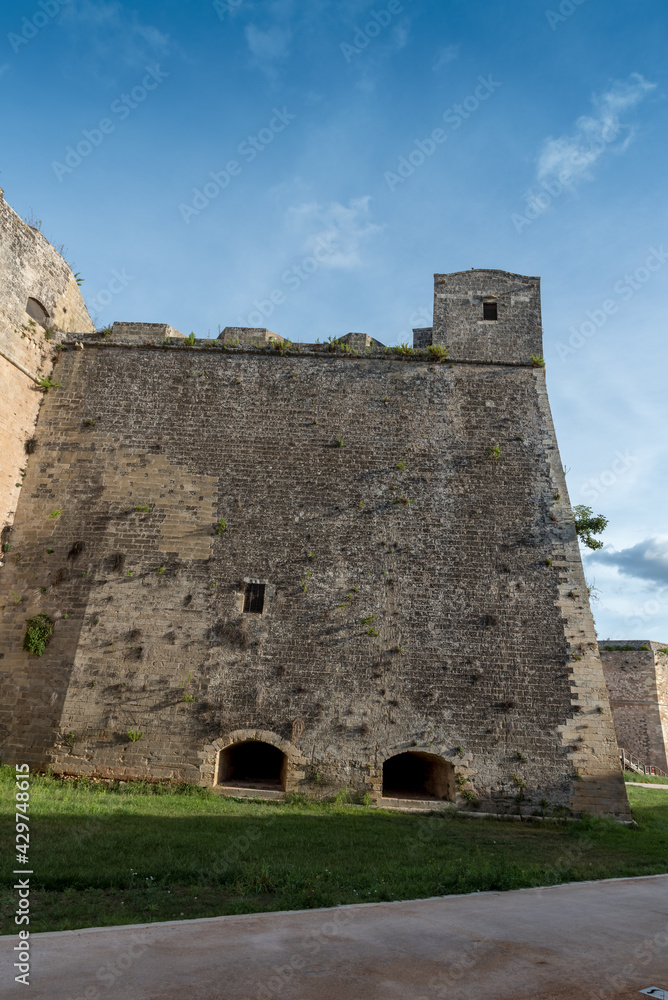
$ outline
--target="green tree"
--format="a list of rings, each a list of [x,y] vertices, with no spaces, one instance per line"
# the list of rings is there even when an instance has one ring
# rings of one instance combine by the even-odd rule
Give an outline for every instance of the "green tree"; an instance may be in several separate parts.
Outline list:
[[[608,519],[601,514],[594,515],[591,507],[584,505],[576,505],[573,509],[575,526],[577,534],[580,540],[588,547],[595,550],[603,547],[603,542],[596,539],[592,536],[602,533],[608,525]]]

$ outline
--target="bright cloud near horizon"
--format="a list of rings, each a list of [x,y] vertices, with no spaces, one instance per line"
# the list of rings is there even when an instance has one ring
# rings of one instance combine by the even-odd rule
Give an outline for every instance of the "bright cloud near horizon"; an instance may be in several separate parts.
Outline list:
[[[387,345],[409,340],[411,327],[431,324],[433,273],[489,267],[542,277],[544,336],[550,397],[571,499],[609,517],[601,551],[583,550],[585,572],[599,599],[592,604],[600,637],[668,640],[668,563],[665,304],[668,279],[668,209],[665,193],[668,10],[662,0],[593,0],[577,5],[447,0],[216,0],[190,4],[143,3],[132,7],[120,0],[20,0],[4,7],[0,79],[5,144],[0,179],[7,200],[22,216],[42,220],[42,230],[85,278],[82,290],[99,326],[118,320],[165,322],[198,336],[215,335],[224,325],[263,325],[298,342],[363,330]]]

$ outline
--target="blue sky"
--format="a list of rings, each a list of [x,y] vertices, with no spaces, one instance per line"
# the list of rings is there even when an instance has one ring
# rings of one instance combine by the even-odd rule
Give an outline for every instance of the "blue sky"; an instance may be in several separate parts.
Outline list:
[[[5,141],[0,178],[7,200],[22,216],[42,219],[42,229],[86,280],[81,288],[99,326],[118,320],[163,322],[205,338],[227,325],[266,326],[296,341],[363,330],[389,345],[409,340],[411,327],[431,325],[433,273],[488,266],[542,277],[545,348],[551,403],[573,503],[587,503],[610,518],[603,551],[585,557],[586,574],[601,593],[593,608],[600,637],[668,639],[668,547],[665,373],[668,260],[666,52],[668,13],[664,0],[454,0],[228,0],[129,4],[102,0],[24,0],[4,6],[0,59]]]

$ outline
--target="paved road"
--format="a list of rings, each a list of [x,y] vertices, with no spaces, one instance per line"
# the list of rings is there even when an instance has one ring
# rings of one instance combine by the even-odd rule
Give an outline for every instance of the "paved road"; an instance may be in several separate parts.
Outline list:
[[[390,904],[373,904],[322,910],[227,917],[33,935],[31,941],[32,967],[30,988],[14,984],[11,970],[13,938],[0,938],[0,996],[39,1000],[289,1000],[521,1000],[603,1000],[609,998],[642,998],[639,989],[668,986],[668,875],[499,893],[483,893]]]
[[[627,785],[631,785],[636,787],[651,788],[668,790],[668,784],[655,783],[651,782],[626,782]]]

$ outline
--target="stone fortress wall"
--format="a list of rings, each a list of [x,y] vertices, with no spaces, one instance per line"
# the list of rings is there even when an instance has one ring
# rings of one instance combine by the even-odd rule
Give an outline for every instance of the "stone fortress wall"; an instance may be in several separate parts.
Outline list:
[[[619,748],[624,748],[646,765],[660,768],[668,774],[668,647],[664,644],[649,640],[600,640],[599,646]]]
[[[435,328],[419,332],[423,351],[400,354],[359,333],[331,345],[290,344],[270,331],[225,330],[218,341],[187,342],[166,327],[153,337],[127,323],[106,338],[81,331],[65,341],[57,371],[61,386],[46,393],[12,531],[12,555],[1,572],[0,678],[5,696],[0,721],[3,758],[71,774],[182,779],[225,788],[234,778],[238,750],[264,748],[282,762],[273,785],[320,795],[346,786],[379,802],[406,788],[406,768],[422,767],[414,798],[430,795],[481,812],[585,811],[627,819],[629,812],[573,521],[547,400],[544,369],[530,358],[541,353],[539,279],[482,270],[436,276]],[[29,656],[22,648],[27,619],[42,612],[56,622],[44,656]],[[483,300],[498,299],[498,320],[480,320]],[[443,293],[456,320],[450,341],[449,314],[439,312]],[[490,324],[501,322],[508,336],[501,344]]]
[[[2,457],[0,468],[0,531],[11,524],[20,491],[21,476],[26,464],[25,444],[32,436],[42,397],[38,379],[51,373],[56,347],[64,332],[90,333],[94,329],[75,278],[69,266],[39,230],[25,223],[4,200],[4,192],[0,189],[0,450]]]

